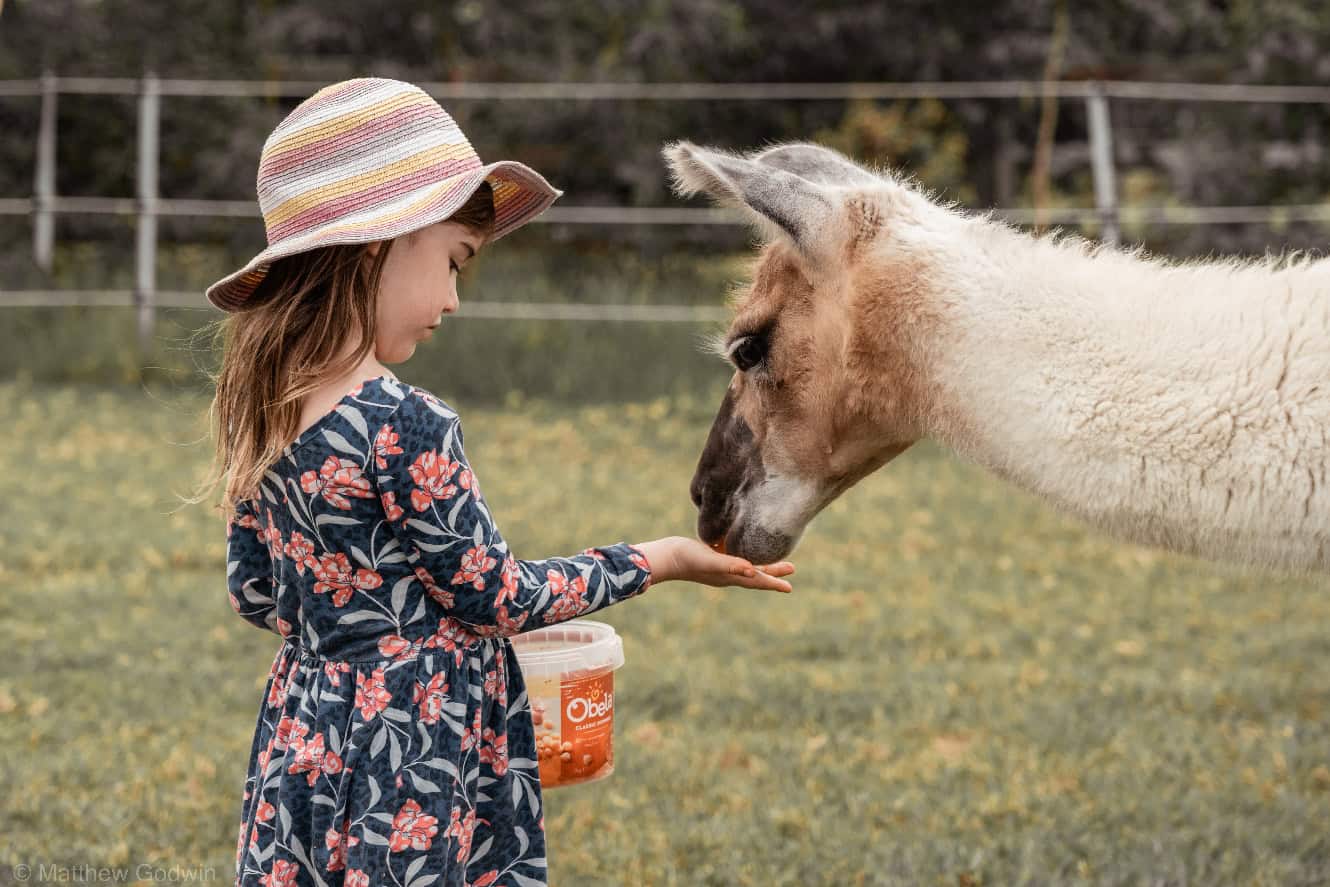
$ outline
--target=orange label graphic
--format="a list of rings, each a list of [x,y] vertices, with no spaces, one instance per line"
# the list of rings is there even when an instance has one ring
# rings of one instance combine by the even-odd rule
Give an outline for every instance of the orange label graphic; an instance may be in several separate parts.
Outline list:
[[[609,669],[585,676],[565,677],[554,697],[554,682],[550,681],[538,689],[546,691],[532,701],[542,786],[549,787],[602,778],[613,771],[612,743],[614,702],[613,671]],[[529,684],[529,693],[538,688]]]

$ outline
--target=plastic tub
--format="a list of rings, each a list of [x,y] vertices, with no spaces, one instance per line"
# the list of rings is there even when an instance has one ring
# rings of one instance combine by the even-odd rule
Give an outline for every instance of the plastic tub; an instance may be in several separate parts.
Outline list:
[[[534,722],[541,788],[551,788],[603,779],[613,772],[614,671],[624,664],[622,642],[612,625],[580,619],[510,636],[525,682]]]

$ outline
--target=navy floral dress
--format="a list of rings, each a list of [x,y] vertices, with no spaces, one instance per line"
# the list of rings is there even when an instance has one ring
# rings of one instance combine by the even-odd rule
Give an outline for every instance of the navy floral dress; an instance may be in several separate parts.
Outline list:
[[[464,453],[458,413],[434,395],[387,374],[363,381],[289,445],[266,473],[258,499],[240,502],[227,526],[227,577],[231,604],[242,618],[283,638],[269,673],[251,747],[237,842],[237,885],[334,885],[420,887],[507,885],[545,885],[546,849],[534,731],[524,682],[508,635],[583,615],[639,594],[651,583],[651,570],[640,548],[622,542],[563,558],[524,561],[513,557],[493,521]]]

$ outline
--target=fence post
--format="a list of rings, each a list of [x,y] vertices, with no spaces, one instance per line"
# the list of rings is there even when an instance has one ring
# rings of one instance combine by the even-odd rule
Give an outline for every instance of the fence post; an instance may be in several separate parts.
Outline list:
[[[148,70],[143,77],[139,98],[138,129],[138,180],[135,301],[137,309],[139,347],[141,355],[148,355],[151,344],[154,321],[156,247],[159,139],[160,86],[156,73]]]
[[[41,79],[41,96],[37,151],[35,169],[33,246],[35,263],[42,271],[50,273],[52,267],[54,234],[54,214],[57,117],[57,82],[53,72],[48,69],[43,71]]]
[[[1089,130],[1095,202],[1101,225],[1101,241],[1116,245],[1119,240],[1119,226],[1111,127],[1107,98],[1101,82],[1095,81],[1086,98]]]

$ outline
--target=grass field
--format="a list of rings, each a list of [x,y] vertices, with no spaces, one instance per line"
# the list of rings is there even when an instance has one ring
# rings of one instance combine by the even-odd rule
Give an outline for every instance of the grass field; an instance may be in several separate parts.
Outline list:
[[[820,515],[795,555],[794,596],[669,584],[599,615],[623,634],[628,664],[617,674],[617,772],[609,781],[547,793],[551,883],[708,885],[833,884],[1323,884],[1330,881],[1330,589],[1325,579],[1252,575],[1112,542],[931,447],[915,448]],[[244,765],[275,638],[238,620],[225,597],[221,519],[204,507],[177,508],[174,493],[190,490],[205,461],[199,397],[0,382],[0,444],[6,453],[0,516],[0,780],[0,863],[214,866],[216,882],[230,882]],[[466,421],[468,453],[504,534],[519,557],[573,553],[588,545],[693,532],[687,486],[714,404],[681,398],[618,407],[483,409],[455,401]]]

